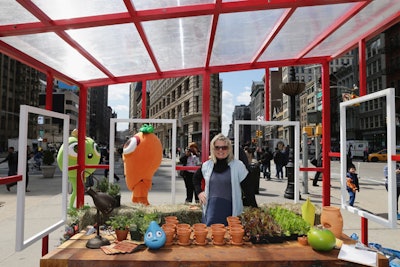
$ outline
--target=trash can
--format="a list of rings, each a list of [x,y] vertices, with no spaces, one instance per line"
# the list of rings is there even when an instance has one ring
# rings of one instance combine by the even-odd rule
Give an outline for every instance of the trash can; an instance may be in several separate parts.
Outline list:
[[[251,164],[250,165],[250,177],[251,183],[254,187],[254,190],[255,194],[259,194],[260,176],[260,167],[258,163],[253,163]]]

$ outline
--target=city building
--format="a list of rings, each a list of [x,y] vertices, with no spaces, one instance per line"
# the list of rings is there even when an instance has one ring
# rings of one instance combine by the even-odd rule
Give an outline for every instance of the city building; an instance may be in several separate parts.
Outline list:
[[[0,53],[0,106],[0,152],[7,151],[8,143],[8,139],[14,139],[19,137],[19,125],[20,105],[38,106],[39,100],[39,89],[40,85],[39,78],[39,71],[32,68],[3,54]],[[38,130],[34,119],[29,120],[28,133],[28,139],[37,139]]]
[[[149,81],[146,87],[149,92],[147,109],[148,113],[148,118],[161,119],[177,119],[177,134],[176,147],[183,150],[191,142],[196,142],[201,148],[202,142],[203,79],[202,76],[187,76],[181,77]],[[218,74],[210,75],[210,97],[209,101],[210,111],[210,138],[221,132],[222,85]],[[171,125],[159,125],[157,124],[154,131],[161,141],[163,145],[165,155],[169,155],[172,145],[172,130]],[[142,90],[137,85],[131,94],[136,99],[130,102],[130,114],[139,118],[141,117],[141,98]]]

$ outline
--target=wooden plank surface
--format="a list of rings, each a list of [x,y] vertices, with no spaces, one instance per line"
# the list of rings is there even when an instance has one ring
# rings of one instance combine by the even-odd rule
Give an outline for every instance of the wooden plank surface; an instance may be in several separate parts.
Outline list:
[[[315,251],[309,246],[302,246],[297,241],[287,242],[279,244],[258,245],[254,245],[250,243],[245,243],[241,246],[236,246],[228,244],[221,246],[215,246],[211,242],[205,246],[200,246],[193,244],[189,246],[174,245],[162,248],[158,250],[151,250],[147,249],[130,254],[125,254],[107,255],[99,249],[88,249],[85,247],[88,237],[81,234],[80,238],[67,241],[57,249],[44,256],[40,262],[40,267],[73,267],[83,266],[87,267],[94,266],[99,267],[122,266],[133,266],[137,267],[160,266],[170,267],[187,266],[194,266],[198,267],[207,266],[226,266],[230,267],[245,266],[297,266],[301,267],[318,266],[361,266],[359,265],[337,259],[339,250],[335,249],[329,252],[319,252]],[[382,255],[379,266],[388,266],[387,260]]]

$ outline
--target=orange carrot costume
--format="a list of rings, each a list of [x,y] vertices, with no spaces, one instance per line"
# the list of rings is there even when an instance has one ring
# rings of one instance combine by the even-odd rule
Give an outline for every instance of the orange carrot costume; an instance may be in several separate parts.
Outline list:
[[[153,126],[145,124],[140,128],[140,132],[136,134],[127,141],[124,146],[123,151],[124,170],[128,189],[132,191],[132,203],[141,203],[149,206],[148,197],[148,192],[151,188],[152,182],[152,177],[160,165],[162,160],[162,146],[160,141],[157,136],[153,132]]]

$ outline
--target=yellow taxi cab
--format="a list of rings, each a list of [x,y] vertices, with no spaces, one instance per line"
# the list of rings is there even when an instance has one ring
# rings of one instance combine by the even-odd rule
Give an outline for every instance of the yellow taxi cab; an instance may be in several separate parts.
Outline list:
[[[387,161],[387,149],[384,149],[377,152],[373,153],[372,153],[368,155],[368,161],[372,162],[383,161]],[[396,155],[399,154],[400,154],[400,148],[396,148]]]

